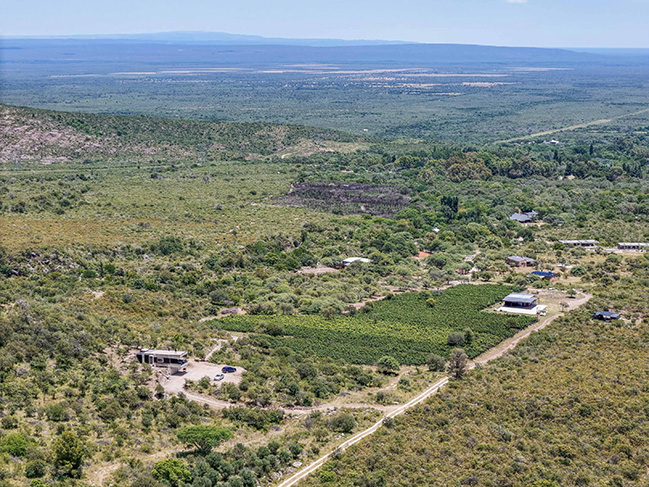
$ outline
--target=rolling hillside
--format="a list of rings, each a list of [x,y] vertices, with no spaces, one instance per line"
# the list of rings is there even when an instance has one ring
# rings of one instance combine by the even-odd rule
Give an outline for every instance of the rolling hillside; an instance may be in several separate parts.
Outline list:
[[[251,158],[273,155],[304,155],[326,150],[350,150],[355,148],[359,139],[340,132],[305,127],[247,123],[230,123],[163,119],[159,118],[76,114],[6,106],[0,106],[0,163],[20,164],[33,162],[46,163],[117,159],[142,160],[159,159],[200,160],[239,157]]]

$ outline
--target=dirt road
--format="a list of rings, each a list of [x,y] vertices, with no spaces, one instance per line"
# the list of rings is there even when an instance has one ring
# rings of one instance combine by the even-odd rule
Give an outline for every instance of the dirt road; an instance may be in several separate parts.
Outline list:
[[[374,409],[386,414],[400,407],[400,405],[396,404],[387,405],[371,404],[363,402],[344,402],[350,398],[337,397],[336,399],[315,406],[305,407],[301,406],[291,407],[273,407],[273,409],[282,410],[285,414],[299,416],[306,415],[316,411],[324,411],[340,409]],[[235,404],[225,401],[183,390],[184,394],[188,399],[220,409],[236,406]],[[386,391],[396,388],[402,375],[398,374],[393,377],[388,384],[377,391]]]
[[[448,376],[440,379],[425,391],[407,403],[386,414],[383,418],[369,428],[353,436],[340,445],[336,449],[324,455],[292,476],[280,483],[277,487],[292,487],[315,471],[320,467],[333,455],[334,451],[342,451],[355,444],[378,430],[386,418],[393,418],[405,412],[439,391],[445,385],[450,381]],[[500,357],[513,348],[523,339],[535,332],[544,328],[555,319],[564,316],[564,312],[545,318],[523,330],[475,359],[468,365],[471,369]],[[581,297],[570,301],[568,310],[574,309],[586,303],[592,296],[584,293]]]
[[[341,444],[334,450],[321,457],[288,479],[279,484],[278,487],[288,487],[292,486],[312,473],[320,467],[333,455],[334,451],[342,451],[355,444],[375,432],[382,426],[385,419],[389,418],[393,418],[403,413],[426,399],[437,392],[441,388],[448,383],[449,377],[443,377],[437,381],[428,389],[407,403],[394,409],[369,428],[353,436]]]
[[[449,377],[442,377],[437,380],[424,391],[403,405],[395,405],[383,406],[360,403],[351,403],[347,404],[334,402],[308,408],[284,409],[286,413],[300,415],[309,413],[315,410],[326,410],[334,407],[347,408],[372,408],[383,412],[384,416],[372,426],[354,435],[338,446],[336,450],[341,451],[359,442],[379,429],[386,418],[393,418],[405,412],[428,398],[437,392],[448,383]],[[512,349],[524,338],[544,328],[555,319],[564,315],[560,313],[545,318],[535,323],[476,358],[468,367],[473,368],[477,365],[481,365],[500,357]],[[89,469],[86,474],[88,482],[92,485],[103,485],[106,479],[118,469],[121,463],[113,462],[107,465],[95,466]],[[278,485],[278,487],[291,487],[315,471],[321,466],[333,455],[332,451],[321,457]],[[194,401],[206,404],[219,409],[233,406],[228,402],[182,390],[180,383],[172,385],[181,389],[175,392],[184,392],[187,398]],[[567,310],[573,310],[586,303],[593,296],[583,293],[579,298],[567,300],[568,306]],[[170,454],[173,450],[165,450],[141,457],[146,461],[154,461],[164,458]],[[386,389],[391,388],[398,380],[398,376],[392,382]],[[196,378],[200,379],[204,371],[196,372]],[[214,364],[203,364],[211,368]],[[214,348],[218,349],[221,343]]]
[[[603,125],[619,119],[648,112],[649,112],[649,109],[644,109],[639,111],[625,114],[605,119],[594,120],[594,121],[583,123],[561,128],[544,131],[500,141],[494,143],[506,143],[518,141],[536,137],[551,135],[560,132],[574,130],[591,126],[599,125]]]

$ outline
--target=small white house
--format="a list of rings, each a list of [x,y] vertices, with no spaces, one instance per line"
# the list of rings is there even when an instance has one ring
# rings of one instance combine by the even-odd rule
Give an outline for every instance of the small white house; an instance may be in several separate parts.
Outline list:
[[[511,293],[503,299],[503,305],[496,310],[499,311],[509,313],[531,315],[546,315],[545,311],[547,306],[538,304],[538,297],[535,295],[527,293]]]

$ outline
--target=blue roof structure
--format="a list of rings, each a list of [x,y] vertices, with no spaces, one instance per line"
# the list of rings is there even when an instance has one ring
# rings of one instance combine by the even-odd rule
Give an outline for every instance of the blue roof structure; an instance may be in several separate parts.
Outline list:
[[[534,271],[530,273],[541,278],[551,278],[557,275],[556,273],[543,271]]]

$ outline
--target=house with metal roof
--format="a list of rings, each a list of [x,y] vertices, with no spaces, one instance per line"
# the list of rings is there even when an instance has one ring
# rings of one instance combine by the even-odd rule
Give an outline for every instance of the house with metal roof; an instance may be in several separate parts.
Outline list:
[[[537,305],[538,301],[538,297],[532,294],[524,293],[512,293],[502,299],[506,307],[519,308],[525,308],[529,309],[533,308]]]
[[[613,320],[618,319],[621,317],[621,313],[612,312],[608,311],[597,311],[593,313],[593,318],[605,321],[609,321]]]
[[[511,215],[509,219],[512,220],[517,221],[521,223],[528,223],[532,222],[538,218],[538,212],[534,211],[530,211],[528,212],[517,212]]]
[[[520,256],[514,255],[516,256],[509,256],[506,260],[507,264],[513,265],[517,267],[523,267],[534,266],[536,262],[534,259],[528,257]]]
[[[497,311],[516,314],[521,314],[533,316],[541,315],[545,315],[547,306],[538,304],[538,297],[532,294],[526,293],[512,293],[503,298],[503,305],[495,310]]]

